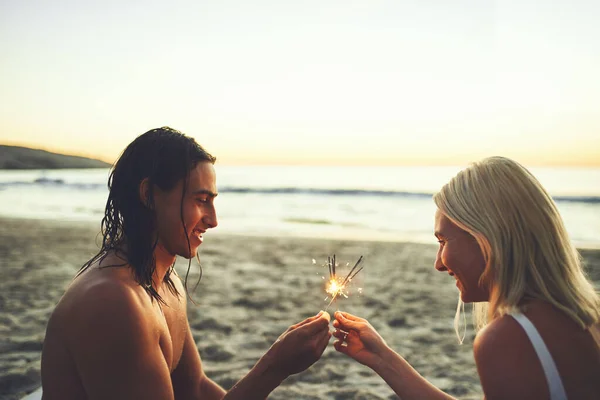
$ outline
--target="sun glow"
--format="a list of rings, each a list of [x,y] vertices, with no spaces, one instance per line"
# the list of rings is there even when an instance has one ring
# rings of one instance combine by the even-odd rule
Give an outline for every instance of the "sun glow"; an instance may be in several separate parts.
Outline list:
[[[553,2],[547,4],[526,0],[515,2],[437,2],[434,10],[424,2],[369,2],[333,0],[320,5],[318,12],[307,2],[240,1],[216,2],[180,1],[178,7],[152,0],[139,7],[128,0],[97,5],[86,1],[64,7],[51,2],[1,2],[2,35],[11,39],[0,42],[3,57],[0,92],[6,100],[0,110],[0,143],[13,142],[70,154],[85,154],[111,163],[138,134],[166,124],[193,136],[224,164],[373,165],[462,165],[490,155],[506,155],[528,165],[600,165],[600,80],[595,79],[600,60],[592,51],[600,39],[600,26],[593,18],[600,11],[596,2]],[[160,29],[146,21],[161,20]]]

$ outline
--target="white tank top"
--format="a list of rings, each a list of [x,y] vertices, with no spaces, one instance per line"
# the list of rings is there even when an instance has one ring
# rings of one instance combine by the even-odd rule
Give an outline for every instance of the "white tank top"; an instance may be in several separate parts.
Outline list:
[[[518,313],[511,313],[510,315],[519,323],[524,330],[532,344],[539,359],[542,365],[548,386],[551,400],[567,400],[566,393],[555,363],[547,347],[539,333],[533,324],[525,315]]]

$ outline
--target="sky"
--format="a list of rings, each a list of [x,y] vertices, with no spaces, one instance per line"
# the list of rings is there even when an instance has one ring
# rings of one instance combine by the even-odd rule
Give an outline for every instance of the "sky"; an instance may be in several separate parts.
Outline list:
[[[491,155],[509,156],[527,165],[561,165],[600,166],[600,23],[600,1],[469,0],[254,1],[82,1],[0,0],[0,143],[20,145],[114,161],[129,142],[149,129],[167,125],[192,136],[224,164],[461,165]]]

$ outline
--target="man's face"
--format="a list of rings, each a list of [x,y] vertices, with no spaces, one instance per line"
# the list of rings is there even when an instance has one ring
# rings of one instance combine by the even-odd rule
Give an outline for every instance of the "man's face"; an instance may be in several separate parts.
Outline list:
[[[479,285],[479,280],[485,269],[485,261],[481,250],[475,238],[468,233],[457,226],[443,214],[438,210],[435,216],[435,234],[440,244],[435,263],[435,267],[439,272],[446,271],[457,280],[456,284],[461,293],[461,298],[465,303],[485,301],[489,301],[489,294],[488,289]]]
[[[155,206],[159,245],[172,255],[177,255],[187,258],[191,258],[195,256],[199,247],[203,240],[203,234],[207,229],[217,227],[217,219],[214,204],[214,200],[217,195],[215,170],[211,162],[199,162],[196,167],[191,170],[188,179],[186,193],[182,195],[183,179],[171,190],[166,192],[155,187],[154,194],[154,202]],[[181,219],[181,210],[183,210],[183,218],[186,230],[184,231]]]

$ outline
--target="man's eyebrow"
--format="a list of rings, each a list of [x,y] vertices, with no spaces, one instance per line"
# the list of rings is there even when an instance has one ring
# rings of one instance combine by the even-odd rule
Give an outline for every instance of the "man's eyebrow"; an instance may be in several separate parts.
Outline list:
[[[195,195],[205,194],[211,197],[217,197],[219,193],[215,193],[209,190],[203,189],[198,189],[200,190],[193,191],[192,194]]]
[[[443,237],[443,234],[439,231],[436,230],[434,233],[435,236],[439,239]]]

